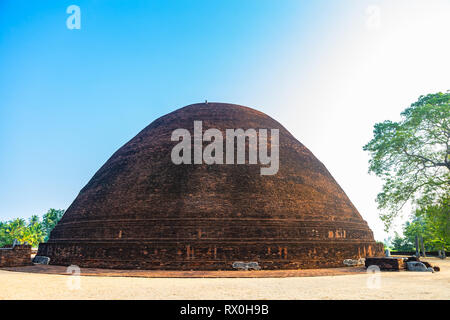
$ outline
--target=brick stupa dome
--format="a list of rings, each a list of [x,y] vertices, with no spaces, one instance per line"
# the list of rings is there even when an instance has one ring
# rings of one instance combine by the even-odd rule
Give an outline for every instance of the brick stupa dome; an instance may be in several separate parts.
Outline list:
[[[375,243],[372,232],[344,192],[319,160],[278,122],[261,112],[243,106],[219,103],[193,104],[177,110],[154,121],[111,156],[81,191],[52,232],[48,242],[40,244],[38,255],[49,256],[52,264],[68,265],[73,264],[86,267],[197,270],[231,269],[234,261],[258,262],[262,269],[277,269],[331,267],[343,266],[342,260],[382,254],[382,246]],[[261,164],[174,164],[171,159],[171,150],[178,142],[171,141],[171,133],[178,128],[184,128],[193,133],[194,121],[203,121],[203,129],[216,128],[223,132],[227,129],[279,129],[279,172],[274,175],[260,175]]]

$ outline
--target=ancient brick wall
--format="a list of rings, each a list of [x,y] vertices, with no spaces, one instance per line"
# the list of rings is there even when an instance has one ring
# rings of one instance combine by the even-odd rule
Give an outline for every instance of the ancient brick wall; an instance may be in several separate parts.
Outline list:
[[[302,241],[279,243],[270,243],[263,241],[250,243],[205,241],[191,242],[187,245],[181,243],[164,241],[149,243],[123,242],[119,243],[115,242],[68,242],[48,243],[40,244],[39,255],[50,256],[52,264],[63,265],[75,264],[81,267],[92,267],[126,269],[205,270],[232,270],[232,262],[239,261],[249,262],[253,261],[258,262],[262,269],[290,269],[342,267],[344,259],[356,259],[374,256],[383,256],[383,245],[371,242],[360,242],[336,241],[332,243],[318,241],[308,242]]]
[[[13,248],[0,248],[0,267],[9,267],[22,266],[31,265],[31,246],[27,245],[17,245]]]

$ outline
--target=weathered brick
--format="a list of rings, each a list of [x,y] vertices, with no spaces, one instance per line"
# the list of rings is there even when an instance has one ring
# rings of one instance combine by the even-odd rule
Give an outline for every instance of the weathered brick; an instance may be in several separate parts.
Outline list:
[[[263,269],[311,268],[342,266],[342,260],[383,254],[382,245],[375,243],[372,232],[359,213],[322,163],[281,125],[270,117],[256,110],[231,104],[208,103],[188,106],[157,119],[121,148],[105,163],[82,190],[51,234],[49,242],[39,246],[39,255],[50,256],[52,264],[75,264],[88,267],[166,269],[232,269],[233,261],[257,261]],[[171,133],[178,128],[188,129],[193,134],[193,121],[203,121],[203,131],[212,128],[219,129],[225,137],[225,129],[280,129],[280,166],[277,175],[260,176],[260,165],[240,164],[208,165],[204,164],[176,165],[171,162],[171,151],[176,142],[171,142]]]
[[[389,257],[369,257],[371,258],[366,258],[365,262],[365,266],[368,267],[373,265],[377,266],[382,270],[398,271],[403,270],[407,267],[406,266],[403,260],[403,258]]]
[[[9,247],[0,248],[0,267],[9,267],[24,266],[31,265],[31,246],[27,245],[17,245],[13,247],[15,248]]]

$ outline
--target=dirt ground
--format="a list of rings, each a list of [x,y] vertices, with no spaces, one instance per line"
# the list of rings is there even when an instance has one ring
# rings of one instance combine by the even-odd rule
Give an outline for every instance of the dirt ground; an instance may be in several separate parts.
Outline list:
[[[368,274],[361,268],[351,268],[281,271],[240,271],[205,272],[199,273],[192,272],[132,271],[118,271],[94,269],[81,269],[81,277],[67,275],[64,267],[46,266],[0,269],[0,299],[421,299],[450,299],[450,259],[442,260],[435,258],[426,258],[431,264],[440,266],[441,271],[436,273],[422,272],[383,272],[376,274]],[[200,278],[191,278],[196,275]]]

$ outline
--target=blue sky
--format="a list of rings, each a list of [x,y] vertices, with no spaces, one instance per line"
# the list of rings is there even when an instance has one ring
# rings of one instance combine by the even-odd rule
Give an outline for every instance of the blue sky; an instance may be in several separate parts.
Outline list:
[[[450,49],[444,40],[448,35],[448,1],[329,1],[271,0],[205,1],[40,1],[2,0],[0,7],[0,220],[42,214],[49,208],[67,208],[81,189],[112,153],[156,118],[185,105],[206,100],[235,103],[257,108],[281,122],[327,166],[380,239],[384,236],[374,200],[381,185],[377,178],[367,175],[367,157],[361,148],[371,137],[373,123],[395,117],[421,94],[450,89],[448,78]],[[73,3],[81,8],[81,30],[68,30],[66,8]],[[423,46],[431,46],[436,50],[416,50],[419,38]]]

